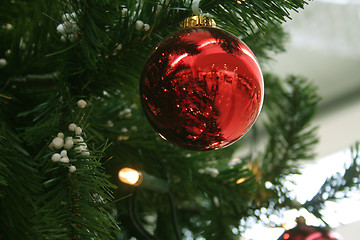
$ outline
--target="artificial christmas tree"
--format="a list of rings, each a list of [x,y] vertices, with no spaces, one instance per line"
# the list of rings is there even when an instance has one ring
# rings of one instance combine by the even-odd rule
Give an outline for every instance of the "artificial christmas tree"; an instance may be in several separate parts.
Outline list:
[[[299,207],[283,184],[287,176],[298,171],[296,162],[313,158],[312,149],[317,139],[310,122],[315,113],[319,98],[313,85],[301,77],[291,76],[282,80],[270,73],[264,73],[265,99],[261,116],[263,121],[256,124],[243,141],[250,141],[256,145],[257,128],[267,133],[267,144],[265,150],[234,158],[234,151],[242,146],[242,141],[222,150],[203,152],[183,150],[164,141],[150,127],[140,106],[139,83],[141,72],[147,57],[158,43],[177,30],[180,22],[200,10],[214,19],[219,27],[241,38],[250,48],[261,64],[283,49],[285,35],[280,24],[289,18],[289,12],[303,8],[306,2],[281,0],[267,1],[248,0],[200,1],[179,0],[119,1],[93,1],[87,0],[51,1],[39,0],[29,1],[11,0],[2,2],[0,20],[0,71],[0,239],[179,239],[183,238],[236,239],[243,233],[232,229],[246,229],[246,219],[251,216],[260,218],[259,212],[278,214],[282,209]],[[319,194],[330,189],[324,185],[316,197],[303,206],[319,217],[324,201],[336,198],[335,192],[358,185],[358,145],[354,151],[354,162],[345,173],[346,181],[330,182],[331,195]],[[152,189],[122,183],[118,178],[119,170],[126,167],[144,173],[143,183],[158,186]]]

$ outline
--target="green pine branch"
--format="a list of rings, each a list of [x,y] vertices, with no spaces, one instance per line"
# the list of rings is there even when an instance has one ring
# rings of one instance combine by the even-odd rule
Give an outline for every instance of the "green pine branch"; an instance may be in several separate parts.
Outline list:
[[[293,1],[289,0],[285,1],[278,0],[274,1],[243,0],[235,1],[225,0],[227,1],[220,1],[213,0],[209,1],[200,1],[200,7],[204,12],[209,13],[214,16],[215,19],[221,27],[237,35],[250,35],[255,32],[256,29],[265,30],[269,24],[275,25],[284,22],[288,19],[290,19],[290,11],[298,11],[298,9],[302,9],[307,2],[301,0]]]
[[[261,170],[264,181],[269,181],[274,184],[279,184],[286,175],[298,173],[297,167],[300,160],[308,160],[314,157],[313,149],[318,140],[315,134],[316,127],[311,126],[311,120],[314,118],[320,98],[317,93],[317,89],[313,84],[301,77],[290,76],[286,79],[284,84],[281,84],[280,80],[274,76],[268,74],[264,76],[266,88],[264,110],[267,119],[265,125],[269,138],[264,155],[261,158]]]
[[[36,196],[40,191],[40,187],[38,173],[30,155],[25,148],[25,144],[18,138],[19,133],[8,123],[3,118],[3,109],[0,109],[1,122],[0,131],[0,213],[0,235],[6,239],[32,239],[34,232],[32,228],[34,214],[34,207],[33,202]],[[7,118],[11,118],[8,114]]]
[[[254,212],[263,207],[267,208],[267,214],[278,214],[284,208],[298,208],[301,206],[290,195],[288,190],[283,183],[290,180],[286,176],[298,173],[299,161],[309,160],[314,157],[313,149],[318,140],[315,132],[317,128],[311,125],[311,121],[315,115],[319,98],[317,94],[317,88],[310,82],[301,77],[289,76],[283,81],[274,75],[264,74],[265,88],[265,98],[263,110],[267,140],[264,153],[255,155],[252,168],[257,177],[258,183],[257,193],[251,208]],[[260,217],[258,214],[254,217]]]
[[[354,147],[351,148],[351,152],[352,160],[351,164],[345,170],[343,174],[338,172],[331,176],[327,178],[316,194],[315,194],[311,200],[306,201],[303,205],[304,208],[317,217],[321,219],[328,225],[323,219],[323,215],[321,214],[321,210],[324,209],[326,201],[337,201],[347,197],[350,191],[359,190],[360,186],[359,178],[360,174],[360,166],[359,162],[360,156],[359,154],[360,150],[360,146],[357,142]]]

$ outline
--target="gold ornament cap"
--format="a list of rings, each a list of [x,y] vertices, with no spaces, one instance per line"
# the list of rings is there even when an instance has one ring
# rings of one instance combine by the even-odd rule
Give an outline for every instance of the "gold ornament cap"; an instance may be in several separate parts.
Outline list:
[[[215,22],[212,18],[207,17],[198,15],[190,17],[189,17],[184,20],[180,25],[181,28],[193,27],[198,26],[207,26],[216,27],[216,23]]]

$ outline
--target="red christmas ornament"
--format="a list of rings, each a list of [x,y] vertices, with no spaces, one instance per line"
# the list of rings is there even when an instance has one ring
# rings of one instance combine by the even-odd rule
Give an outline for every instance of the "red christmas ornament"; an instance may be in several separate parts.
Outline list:
[[[252,51],[241,41],[236,37],[225,31],[214,27],[201,26],[181,29],[163,41],[154,49],[145,65],[140,82],[140,88],[141,102],[146,116],[153,127],[162,137],[172,143],[191,150],[203,150],[218,149],[229,145],[243,136],[250,128],[258,117],[263,101],[263,77],[258,63]]]
[[[334,232],[333,232],[326,228],[310,226],[306,225],[303,217],[299,217],[297,220],[297,225],[293,228],[284,232],[278,239],[279,240],[343,240],[340,235]]]

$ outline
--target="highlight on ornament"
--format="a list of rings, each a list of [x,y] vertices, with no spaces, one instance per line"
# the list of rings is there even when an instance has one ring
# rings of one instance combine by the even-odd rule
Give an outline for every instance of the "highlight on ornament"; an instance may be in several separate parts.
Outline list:
[[[184,21],[184,28],[176,32],[161,42],[150,55],[143,70],[140,82],[140,96],[144,112],[152,127],[165,139],[174,144],[190,150],[209,150],[223,148],[233,143],[242,137],[253,125],[259,114],[263,103],[264,89],[262,72],[254,54],[239,38],[223,30],[213,27],[215,23],[207,17],[196,16]]]

